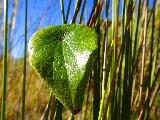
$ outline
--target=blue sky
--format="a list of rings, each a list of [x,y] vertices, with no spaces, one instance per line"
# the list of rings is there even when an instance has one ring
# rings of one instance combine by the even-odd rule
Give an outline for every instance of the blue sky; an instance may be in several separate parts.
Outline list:
[[[30,37],[37,29],[44,27],[48,25],[58,25],[62,24],[62,19],[60,5],[60,0],[28,0],[28,42]],[[22,57],[23,57],[24,45],[24,6],[25,8],[24,0],[18,0],[18,10],[16,20],[15,28],[13,34],[13,42],[11,55],[13,58]],[[84,22],[87,22],[89,15],[93,6],[93,1],[95,0],[86,0],[87,2],[87,3],[84,15]],[[69,18],[69,22],[73,16],[75,4],[74,1],[76,0],[72,0],[71,8]],[[13,0],[9,0],[9,21],[11,16],[12,10]],[[65,13],[66,13],[68,5],[69,0],[64,0]],[[120,0],[120,12],[121,14],[122,6],[122,0]],[[105,11],[104,9],[100,17],[105,17]],[[149,6],[152,6],[153,0],[149,0]],[[109,16],[111,19],[112,14],[111,13],[112,11],[110,10]],[[2,43],[1,40],[0,43]]]
[[[52,24],[58,25],[62,24],[62,18],[61,13],[60,4],[59,0],[28,0],[28,41],[33,32],[40,28],[44,27],[48,25],[54,25]],[[17,17],[15,30],[14,31],[14,40],[13,44],[12,57],[22,57],[23,55],[24,45],[24,36],[23,38],[24,32],[24,0],[19,0]],[[93,5],[93,0],[87,0],[87,7],[85,11],[88,11],[85,13],[87,17],[85,19],[86,22]],[[74,0],[73,1],[71,5],[71,8],[69,17],[69,21],[70,21],[73,15],[74,9]],[[70,0],[64,0],[65,13],[68,6],[68,1]],[[11,7],[10,9],[12,9]]]

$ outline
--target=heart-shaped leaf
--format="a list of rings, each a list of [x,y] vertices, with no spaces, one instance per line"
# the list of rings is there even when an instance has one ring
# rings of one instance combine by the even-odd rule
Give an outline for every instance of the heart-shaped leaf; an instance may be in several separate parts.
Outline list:
[[[71,110],[74,114],[78,113],[81,109],[83,102],[84,95],[87,83],[89,71],[92,64],[93,57],[97,46],[97,39],[98,37],[96,33],[92,28],[82,25],[69,24],[71,25],[49,26],[41,29],[36,32],[31,38],[29,44],[29,60],[32,66],[40,75],[44,79],[47,84],[52,90],[57,99],[65,106]]]

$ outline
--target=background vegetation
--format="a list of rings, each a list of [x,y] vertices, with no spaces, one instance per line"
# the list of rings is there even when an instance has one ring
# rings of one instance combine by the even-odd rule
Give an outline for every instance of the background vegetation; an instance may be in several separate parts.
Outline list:
[[[0,52],[1,56],[0,61],[0,87],[0,108],[1,106],[0,115],[2,120],[5,118],[8,120],[27,119],[31,120],[60,118],[62,113],[62,119],[67,120],[70,115],[70,111],[66,110],[56,99],[54,96],[50,95],[50,92],[41,79],[33,70],[29,64],[26,49],[29,38],[33,33],[36,30],[44,26],[55,23],[52,21],[62,16],[62,24],[76,23],[84,24],[95,28],[99,36],[97,61],[94,68],[91,72],[85,96],[84,105],[81,112],[73,117],[80,120],[91,119],[116,120],[153,119],[157,120],[160,119],[160,36],[160,0],[92,0],[93,6],[87,4],[91,0],[55,0],[53,3],[52,0],[47,0],[43,2],[46,6],[40,11],[38,6],[41,2],[35,0],[32,5],[29,0],[27,5],[27,1],[13,0],[9,0],[7,5],[7,0],[5,0],[0,2],[0,28],[1,32],[0,37]],[[60,10],[59,16],[54,18],[51,13],[54,13],[56,9]],[[15,52],[19,52],[21,55],[15,57]],[[21,15],[23,15],[23,19],[17,20]],[[19,47],[15,45],[20,44]],[[89,10],[89,5],[91,9]]]

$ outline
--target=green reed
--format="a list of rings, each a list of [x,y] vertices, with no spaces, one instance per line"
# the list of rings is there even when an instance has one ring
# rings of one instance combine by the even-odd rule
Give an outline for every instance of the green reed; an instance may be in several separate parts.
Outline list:
[[[24,37],[25,35],[24,49],[24,62],[23,77],[23,83],[22,87],[23,85],[22,90],[22,120],[26,119],[25,118],[25,95],[26,81],[26,63],[27,59],[26,61],[27,57],[27,12],[28,8],[27,10],[28,6],[28,0],[25,0],[25,31],[24,29],[25,33]]]
[[[1,120],[5,120],[6,103],[6,89],[7,75],[7,36],[8,32],[6,31],[8,31],[7,27],[8,23],[8,0],[4,0],[4,27],[3,25],[4,31],[4,42],[3,57],[3,73],[2,77],[3,75],[2,80],[2,103],[1,116]]]

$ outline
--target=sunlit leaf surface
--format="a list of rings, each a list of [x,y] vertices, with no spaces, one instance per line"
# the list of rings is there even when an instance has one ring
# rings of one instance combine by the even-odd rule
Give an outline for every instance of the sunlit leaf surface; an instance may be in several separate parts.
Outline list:
[[[88,75],[95,56],[95,51],[97,47],[97,39],[98,37],[96,33],[92,28],[82,25],[69,24],[71,25],[49,26],[41,29],[36,32],[31,38],[29,44],[29,59],[32,66],[40,75],[51,89],[56,97],[60,100],[62,104],[71,110],[74,114],[78,113],[81,109],[83,101],[85,90],[87,85]]]

